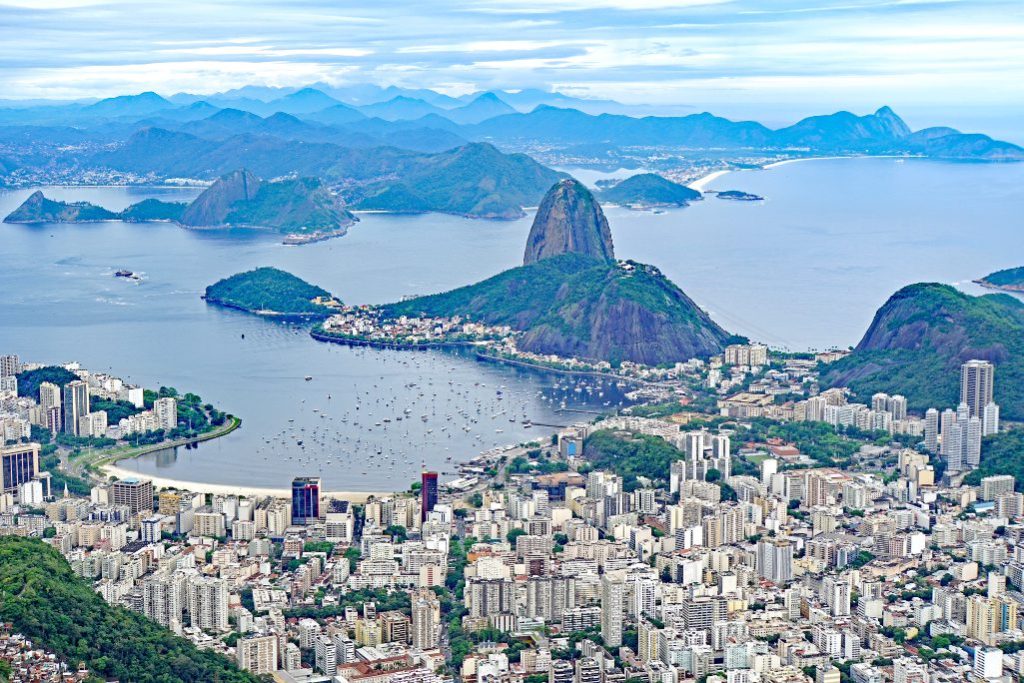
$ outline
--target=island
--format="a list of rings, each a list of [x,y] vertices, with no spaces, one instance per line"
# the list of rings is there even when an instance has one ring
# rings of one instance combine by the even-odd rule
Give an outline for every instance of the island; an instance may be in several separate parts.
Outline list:
[[[1024,292],[1024,267],[1016,267],[997,271],[973,282],[977,284],[993,289],[997,289],[1010,292]]]
[[[289,178],[265,182],[243,168],[221,177],[189,204],[148,199],[116,212],[85,202],[68,203],[47,198],[38,190],[4,219],[4,223],[79,223],[118,220],[131,223],[152,222],[172,222],[187,228],[208,230],[242,228],[273,231],[282,234],[285,244],[303,244],[345,235],[348,227],[359,220],[344,207],[343,203],[315,178]]]
[[[601,192],[600,196],[603,201],[636,208],[679,207],[687,206],[691,201],[702,199],[701,193],[688,187],[674,182],[654,173],[644,173],[630,177]]]
[[[719,191],[717,194],[718,199],[737,201],[763,201],[764,197],[754,194],[736,190]]]
[[[253,270],[233,275],[207,287],[203,296],[207,303],[269,317],[300,319],[314,319],[325,318],[342,310],[342,303],[327,291],[309,283],[288,272],[272,267],[262,267]]]

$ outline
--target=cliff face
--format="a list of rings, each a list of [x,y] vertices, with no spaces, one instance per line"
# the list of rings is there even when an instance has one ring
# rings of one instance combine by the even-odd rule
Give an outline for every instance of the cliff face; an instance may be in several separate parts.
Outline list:
[[[182,214],[181,224],[194,227],[224,226],[235,202],[254,200],[262,184],[256,176],[245,170],[237,170],[220,178],[195,199]]]
[[[568,253],[580,254],[607,261],[614,259],[614,250],[609,225],[600,206],[588,189],[574,179],[565,179],[553,186],[544,197],[536,214],[527,242],[524,258],[524,265],[528,265],[543,259]]]

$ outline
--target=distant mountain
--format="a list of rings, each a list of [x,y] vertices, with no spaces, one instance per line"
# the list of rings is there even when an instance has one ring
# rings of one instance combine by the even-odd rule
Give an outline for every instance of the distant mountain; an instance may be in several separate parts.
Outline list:
[[[792,126],[775,131],[774,136],[776,143],[794,146],[804,146],[818,149],[849,145],[875,145],[886,142],[893,143],[907,137],[911,132],[906,123],[887,106],[881,108],[871,115],[859,116],[844,111],[824,116],[814,116],[804,119]]]
[[[298,91],[268,102],[268,108],[274,112],[281,112],[289,114],[307,114],[321,111],[328,108],[340,105],[339,101],[314,88],[304,88]]]
[[[460,124],[474,124],[502,115],[516,113],[515,109],[507,104],[493,93],[484,93],[464,106],[444,112],[442,116]]]
[[[568,253],[582,254],[600,260],[609,261],[614,259],[614,251],[609,224],[600,206],[588,189],[575,179],[568,178],[558,182],[547,192],[536,213],[527,241],[524,257],[524,265]]]
[[[87,202],[77,202],[69,203],[46,198],[41,191],[35,191],[16,209],[4,219],[4,223],[68,223],[113,220],[117,218],[117,214]]]
[[[476,143],[410,161],[398,174],[396,179],[371,183],[366,189],[364,196],[357,204],[357,208],[402,211],[416,210],[410,207],[427,207],[433,211],[485,218],[512,219],[524,216],[523,207],[535,204],[547,188],[563,175],[542,166],[526,155],[518,154],[504,155],[491,145]]]
[[[262,267],[223,279],[207,287],[203,298],[209,303],[236,309],[265,316],[309,318],[320,318],[329,316],[341,303],[324,289],[315,286],[287,272],[271,267]]]
[[[984,135],[964,134],[948,128],[912,132],[888,106],[864,117],[845,112],[807,118],[787,128],[772,130],[757,122],[736,122],[704,113],[680,117],[633,117],[607,114],[592,116],[576,110],[541,106],[528,114],[510,114],[489,119],[477,125],[463,127],[460,133],[472,139],[491,139],[501,143],[536,141],[561,145],[602,143],[613,146],[678,146],[697,149],[736,150],[742,149],[803,151],[808,153],[919,154],[934,157],[1009,161],[1024,160],[1024,149],[1012,144],[993,140]]]
[[[359,111],[368,117],[376,117],[389,121],[418,119],[431,114],[442,114],[446,111],[424,101],[403,96],[396,96],[390,100],[360,107]]]
[[[689,202],[703,197],[700,192],[671,181],[657,174],[645,173],[632,176],[600,193],[600,199],[622,205],[647,206],[686,206]]]
[[[110,117],[147,115],[165,109],[173,107],[172,103],[153,92],[146,92],[136,95],[120,96],[101,100],[91,105],[85,107],[80,111],[87,116],[94,117]]]
[[[987,287],[1014,292],[1024,292],[1024,267],[1016,267],[995,272],[975,281],[977,283]]]
[[[128,207],[120,212],[113,212],[87,202],[79,202],[69,203],[46,198],[41,191],[36,191],[16,209],[4,219],[4,223],[78,223],[114,220],[122,220],[128,222],[156,221],[161,220],[178,221],[186,205],[178,203],[168,203],[153,199],[148,199]]]
[[[967,295],[947,285],[924,283],[907,286],[895,293],[878,311],[862,340],[848,357],[824,367],[822,381],[829,386],[850,386],[862,400],[879,391],[904,394],[916,410],[956,406],[959,400],[959,365],[970,359],[986,359],[996,364],[995,398],[1006,418],[1024,419],[1024,303],[1009,294]]]
[[[337,104],[312,113],[304,117],[308,120],[314,121],[330,125],[345,124],[363,120],[367,118],[366,115],[354,108],[344,104]]]
[[[328,192],[317,179],[299,178],[265,182],[246,170],[239,170],[222,177],[200,195],[182,214],[181,224],[192,227],[242,227],[270,229],[291,235],[329,234],[342,234],[345,228],[355,222],[355,218],[344,208],[339,200]]]
[[[386,317],[405,315],[451,316],[459,315],[490,324],[509,325],[524,333],[517,346],[524,351],[615,362],[630,361],[656,365],[718,354],[729,335],[653,266],[630,262],[616,263],[571,252],[506,271],[482,282],[441,294],[418,298],[384,307]]]

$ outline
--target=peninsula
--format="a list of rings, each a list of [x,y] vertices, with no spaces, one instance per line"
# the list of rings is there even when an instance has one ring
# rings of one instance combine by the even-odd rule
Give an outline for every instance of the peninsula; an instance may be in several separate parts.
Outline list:
[[[1024,267],[1016,267],[997,271],[973,282],[992,289],[997,289],[1009,292],[1024,292]]]

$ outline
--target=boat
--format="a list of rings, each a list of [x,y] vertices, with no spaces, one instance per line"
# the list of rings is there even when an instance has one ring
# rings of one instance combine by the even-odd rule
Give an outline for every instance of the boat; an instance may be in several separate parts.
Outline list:
[[[310,375],[307,375],[304,377],[305,381],[310,381],[314,378]]]

